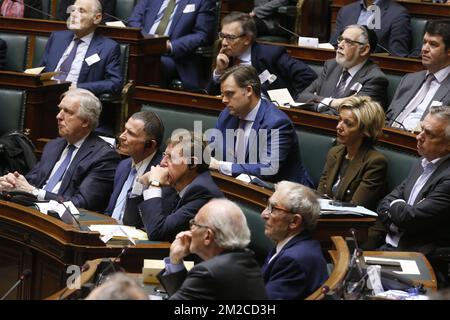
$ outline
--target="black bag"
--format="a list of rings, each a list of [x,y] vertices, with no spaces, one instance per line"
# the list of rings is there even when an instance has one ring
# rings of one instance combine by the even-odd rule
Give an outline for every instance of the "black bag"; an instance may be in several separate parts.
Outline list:
[[[34,153],[35,148],[33,143],[27,136],[20,132],[15,131],[2,135],[0,138],[0,177],[8,173],[17,171],[22,174],[25,175],[33,168],[37,161],[36,157]]]

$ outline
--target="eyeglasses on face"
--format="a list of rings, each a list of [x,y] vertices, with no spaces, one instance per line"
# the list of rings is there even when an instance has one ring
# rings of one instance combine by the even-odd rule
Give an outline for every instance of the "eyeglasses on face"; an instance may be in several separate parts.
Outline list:
[[[245,36],[245,34],[237,35],[226,34],[221,32],[219,32],[218,37],[223,40],[224,39],[226,39],[228,41],[234,41],[239,38]]]
[[[286,213],[295,214],[294,212],[290,212],[290,211],[284,208],[277,206],[271,202],[269,201],[268,201],[266,206],[266,210],[270,216],[271,214],[272,216],[274,209],[279,210]]]
[[[206,228],[211,229],[211,228],[205,225],[203,225],[196,223],[195,219],[193,217],[189,222],[189,226],[191,230],[193,226],[196,226],[198,228]]]
[[[342,37],[343,36],[339,36],[337,39],[338,43],[342,42],[343,41],[344,41],[344,45],[348,46],[353,45],[359,44],[360,45],[364,45],[366,44],[358,41],[357,41]]]

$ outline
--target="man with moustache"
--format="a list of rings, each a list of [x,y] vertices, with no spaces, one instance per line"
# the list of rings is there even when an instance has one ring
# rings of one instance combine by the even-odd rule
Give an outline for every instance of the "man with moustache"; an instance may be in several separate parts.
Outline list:
[[[57,115],[59,138],[52,140],[46,144],[40,161],[25,177],[18,172],[10,173],[0,178],[0,191],[23,191],[33,194],[39,200],[58,200],[71,201],[77,207],[98,211],[104,211],[111,191],[115,170],[119,161],[119,157],[113,147],[97,136],[93,131],[96,127],[101,110],[101,103],[92,93],[84,89],[74,89],[66,92],[58,107],[60,111]]]
[[[67,24],[69,30],[61,31],[56,31],[51,34],[46,46],[44,55],[40,65],[45,67],[44,72],[59,72],[53,79],[61,81],[68,81],[72,83],[71,88],[81,88],[89,90],[98,96],[103,93],[118,94],[122,87],[123,80],[120,65],[120,48],[118,43],[97,33],[96,29],[102,20],[102,6],[99,0],[77,0],[71,8],[71,12]]]
[[[375,49],[377,41],[376,35],[374,31],[364,26],[354,25],[347,26],[341,35],[338,39],[338,47],[336,51],[336,58],[328,60],[325,63],[321,75],[312,84],[296,97],[297,102],[307,103],[308,105],[302,108],[326,114],[338,115],[337,108],[342,102],[346,98],[352,95],[369,96],[384,107],[386,102],[388,81],[385,75],[375,63],[369,59],[371,53]]]

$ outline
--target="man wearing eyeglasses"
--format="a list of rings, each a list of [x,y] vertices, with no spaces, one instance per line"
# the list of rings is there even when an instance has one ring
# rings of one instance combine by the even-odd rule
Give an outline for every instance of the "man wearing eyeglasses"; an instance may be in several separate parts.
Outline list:
[[[337,108],[346,98],[353,95],[368,96],[380,103],[384,108],[386,104],[388,81],[385,75],[375,63],[370,59],[370,53],[376,48],[377,38],[375,32],[364,26],[356,25],[352,25],[347,27],[339,38],[338,47],[336,51],[336,58],[328,60],[325,63],[320,76],[307,88],[302,93],[296,97],[296,101],[308,104],[303,108],[326,114],[338,115]]]
[[[319,243],[311,238],[311,233],[315,228],[320,212],[320,206],[316,196],[312,190],[302,185],[285,181],[276,184],[276,190],[269,199],[267,206],[261,214],[265,222],[265,235],[275,242],[275,247],[269,254],[262,268],[265,285],[269,299],[281,299],[290,300],[303,299],[320,287],[328,277],[326,265]]]
[[[76,87],[86,89],[97,95],[104,93],[114,94],[119,93],[122,87],[122,74],[120,66],[120,48],[118,43],[95,32],[102,19],[102,6],[99,0],[76,0],[74,5],[70,7],[70,16],[66,23],[69,30],[53,32],[48,40],[43,58],[40,65],[45,67],[44,72],[59,72],[53,79],[61,81],[68,81],[72,82],[71,89]]]
[[[195,135],[191,132],[182,130],[173,134],[168,143],[160,165],[152,166],[150,171],[141,176],[139,182],[144,185],[143,202],[139,201],[139,198],[130,198],[127,207],[127,216],[134,221],[141,219],[150,240],[161,241],[173,241],[178,233],[189,229],[189,220],[195,216],[200,208],[212,198],[223,198],[223,194],[213,180],[208,170],[209,159],[202,159],[197,156],[202,155],[206,145],[202,138]]]
[[[216,0],[141,0],[137,2],[128,21],[128,26],[132,27],[141,28],[143,33],[147,35],[165,36],[170,37],[166,44],[166,54],[161,57],[161,66],[162,86],[168,86],[173,78],[179,78],[183,84],[184,89],[203,89],[207,81],[204,76],[202,78],[201,66],[197,61],[194,52],[198,47],[211,45],[213,41],[213,35],[217,27]]]
[[[250,232],[243,212],[237,205],[227,199],[215,199],[204,205],[190,222],[190,230],[178,233],[170,248],[170,256],[164,259],[166,267],[157,277],[166,290],[172,300],[261,300],[267,298],[261,271],[252,252],[246,249],[250,241]],[[197,254],[203,261],[195,266],[187,273],[182,260],[190,254]]]
[[[290,57],[284,48],[277,46],[260,44],[255,42],[257,34],[255,22],[248,14],[240,12],[232,12],[222,19],[219,37],[221,41],[221,48],[219,53],[216,58],[216,65],[213,76],[208,85],[207,90],[209,94],[217,95],[220,94],[219,78],[228,68],[238,64],[243,65],[252,65],[257,71],[262,87],[263,94],[267,97],[267,90],[287,88],[293,97],[303,91],[317,76],[313,70],[301,61]]]

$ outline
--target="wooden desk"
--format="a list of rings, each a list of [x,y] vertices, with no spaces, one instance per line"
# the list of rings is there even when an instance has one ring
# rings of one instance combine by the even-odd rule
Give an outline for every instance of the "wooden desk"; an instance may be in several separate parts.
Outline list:
[[[69,89],[70,82],[59,83],[53,80],[42,82],[39,76],[15,72],[4,71],[0,71],[0,87],[15,89],[23,89],[27,91],[26,106],[24,126],[24,131],[29,131],[31,140],[35,143],[37,138],[42,137],[52,138],[58,136],[56,116],[58,111],[57,107],[59,103],[61,94]]]
[[[158,104],[167,106],[167,108],[174,107],[185,107],[187,110],[191,109],[197,111],[213,112],[218,115],[225,107],[219,97],[180,91],[169,90],[152,87],[145,87],[139,86],[135,88],[129,110],[130,114],[139,111],[142,104]],[[337,117],[293,108],[279,108],[287,114],[296,126],[309,128],[309,129],[327,133],[334,135],[336,133]],[[398,129],[385,127],[383,130],[383,136],[379,138],[379,143],[395,149],[415,154],[417,154],[417,143],[415,135]]]
[[[41,299],[50,295],[65,286],[66,272],[66,267],[70,265],[83,265],[85,261],[103,257],[115,257],[122,251],[123,243],[111,242],[107,245],[101,241],[97,232],[81,231],[75,226],[65,224],[61,221],[43,214],[33,209],[0,200],[0,259],[2,266],[2,273],[0,279],[0,292],[5,292],[18,278],[24,269],[32,270],[31,281],[27,280],[9,299]],[[168,255],[170,244],[163,242],[154,242],[146,241],[138,243],[135,247],[129,248],[122,258],[120,263],[131,272],[140,272],[142,268],[142,262],[144,258],[160,259]],[[100,214],[90,213],[80,217],[81,225],[112,223],[112,218]]]
[[[138,84],[142,85],[152,83],[159,84],[160,76],[159,70],[160,64],[160,55],[166,52],[166,45],[167,37],[144,37],[139,28],[126,28],[110,27],[101,25],[98,29],[100,33],[115,40],[120,43],[125,43],[129,44],[130,51],[128,67],[128,79],[133,80]],[[39,35],[42,36],[49,36],[51,32],[59,30],[67,30],[66,22],[60,21],[29,19],[20,19],[16,18],[0,17],[0,31],[5,32],[25,34],[31,36],[29,56],[31,56],[28,67],[31,67],[31,63],[34,50],[34,37]]]

